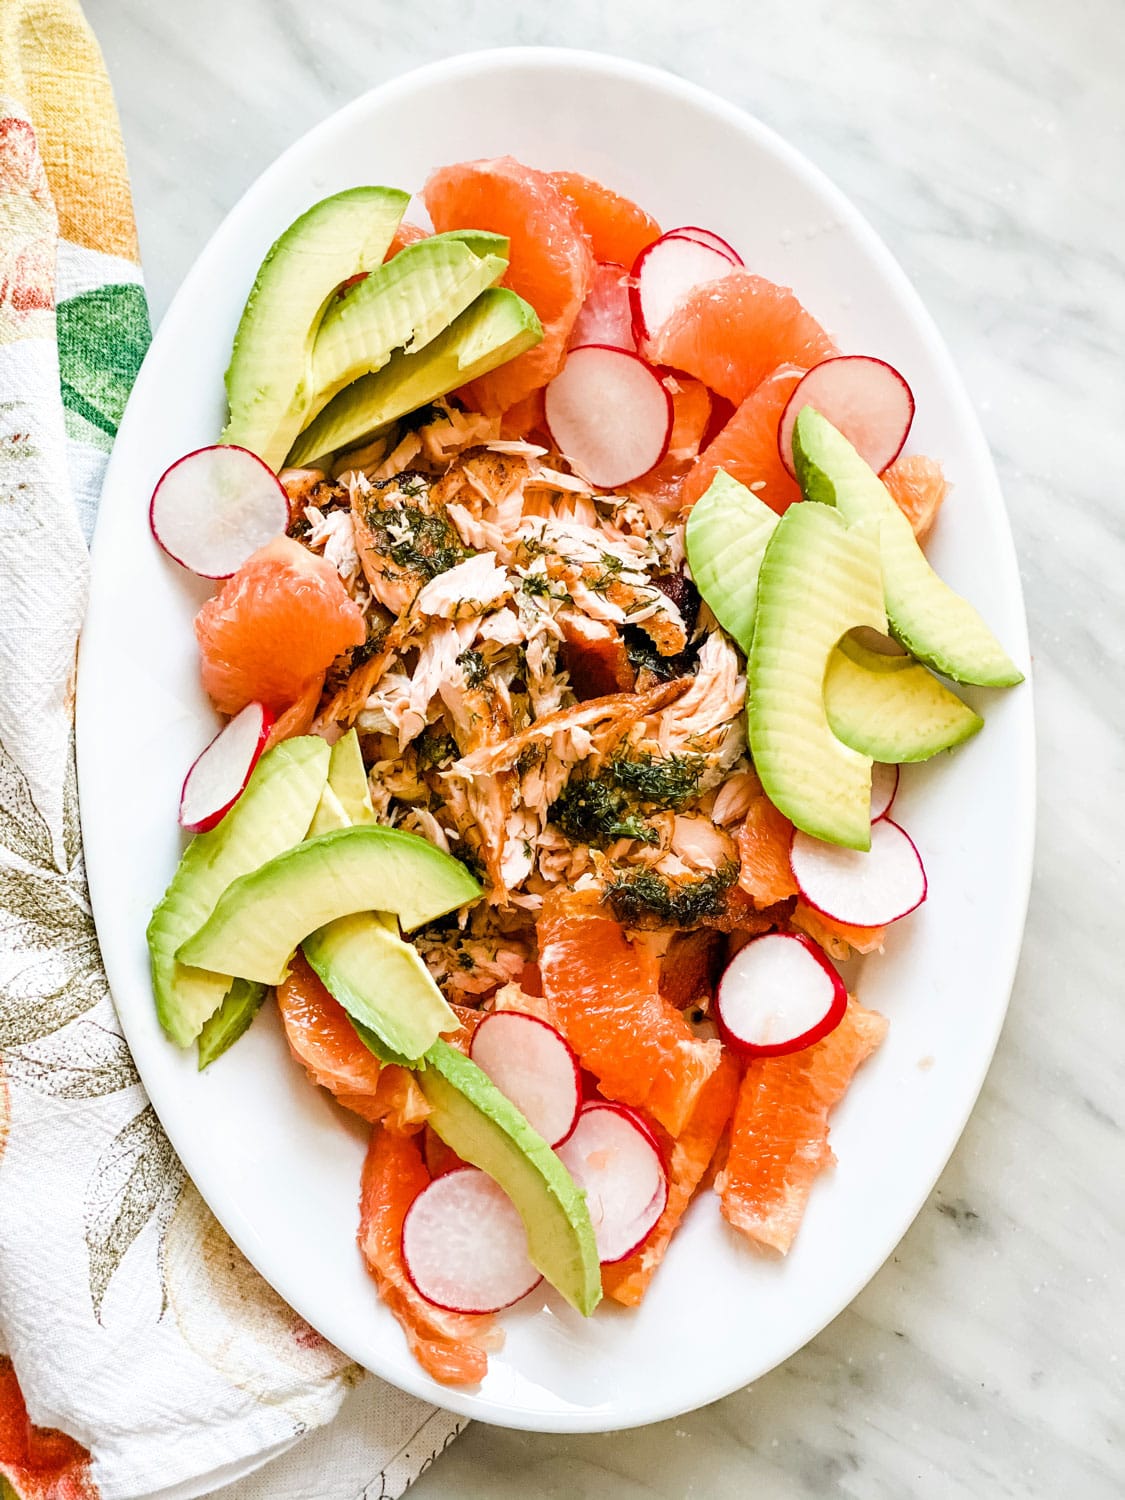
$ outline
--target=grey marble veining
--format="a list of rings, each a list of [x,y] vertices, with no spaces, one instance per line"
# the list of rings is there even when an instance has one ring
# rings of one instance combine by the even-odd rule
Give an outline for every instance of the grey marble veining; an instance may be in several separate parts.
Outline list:
[[[923,7],[909,0],[576,0],[553,6],[496,0],[246,0],[86,1],[116,85],[132,168],[146,273],[157,316],[222,214],[286,143],[358,92],[419,62],[469,48],[514,43],[581,44],[663,65],[749,107],[822,165],[874,221],[926,299],[965,374],[1002,472],[1025,580],[1036,664],[1041,790],[1037,875],[1021,969],[1006,1030],[978,1108],[937,1190],[891,1260],[849,1310],[802,1352],[753,1387],[695,1415],[629,1435],[551,1438],[473,1427],[416,1486],[418,1500],[524,1500],[534,1496],[790,1500],[805,1497],[1116,1500],[1125,1493],[1123,1353],[1125,958],[1125,374],[1125,11],[1120,0],[963,0]]]

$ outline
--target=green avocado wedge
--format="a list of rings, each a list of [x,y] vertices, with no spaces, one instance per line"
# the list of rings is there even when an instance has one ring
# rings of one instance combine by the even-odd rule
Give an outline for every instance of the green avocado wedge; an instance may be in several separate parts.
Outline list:
[[[226,379],[230,415],[220,441],[250,449],[276,471],[306,419],[309,374],[315,338],[323,316],[342,282],[380,266],[409,201],[408,193],[385,187],[357,187],[324,199],[302,214],[274,243],[260,267],[238,326]]]
[[[443,1032],[455,1032],[460,1025],[415,947],[386,926],[374,912],[363,912],[341,917],[304,938],[301,949],[324,985],[353,1020],[373,1033],[396,1060],[414,1065]]]
[[[585,1317],[593,1313],[602,1295],[600,1268],[586,1199],[557,1155],[480,1068],[447,1043],[439,1040],[426,1053],[427,1068],[415,1076],[432,1110],[426,1123],[464,1160],[490,1175],[513,1202],[526,1228],[530,1260],[553,1287]]]
[[[327,455],[356,445],[396,420],[427,405],[464,384],[508,361],[542,341],[542,328],[533,307],[507,288],[489,287],[436,338],[419,352],[397,350],[380,371],[362,377],[340,392],[298,438],[287,460],[291,466],[303,466]]]
[[[816,838],[862,851],[871,848],[870,806],[871,759],[842,744],[831,731],[824,704],[824,675],[836,643],[848,631],[861,625],[883,633],[886,627],[877,543],[866,527],[849,527],[832,507],[805,502],[791,506],[778,523],[767,546],[760,570],[753,639],[747,667],[748,736],[755,768],[770,801],[798,827]]]
[[[417,354],[448,327],[486,288],[498,281],[507,269],[507,238],[478,231],[454,231],[420,240],[408,246],[332,302],[321,321],[313,349],[307,402],[302,427],[312,421],[340,391],[361,377],[384,368],[398,348]]]
[[[832,654],[824,680],[824,697],[829,726],[840,741],[877,761],[898,763],[922,761],[965,742],[982,728],[984,720],[924,667],[906,655],[889,655],[869,648],[846,635]]]
[[[307,936],[302,943],[303,953],[324,985],[349,1015],[366,1045],[384,1061],[414,1066],[443,1031],[456,1031],[460,1024],[414,947],[399,936],[397,919],[388,912],[368,911],[341,917]],[[313,824],[313,833],[328,831],[327,824],[337,828],[376,823],[357,733],[353,728],[332,747],[328,782]]]
[[[204,1022],[197,1040],[198,1067],[201,1072],[232,1046],[248,1030],[264,1001],[267,986],[235,978],[220,1007]]]
[[[831,731],[846,745],[881,762],[920,761],[964,742],[982,726],[983,720],[923,666],[908,656],[882,654],[845,635],[831,655],[824,681],[825,702]],[[766,546],[780,518],[747,488],[720,471],[688,516],[685,537],[688,560],[699,591],[721,624],[748,656],[752,642],[758,578]]]
[[[685,527],[685,548],[694,583],[722,626],[748,656],[752,640],[760,569],[766,548],[780,517],[748,488],[719,469],[709,487],[692,508]]]
[[[170,1038],[180,1046],[191,1045],[206,1020],[219,1009],[231,987],[232,972],[208,964],[188,965],[175,957],[180,946],[204,925],[230,884],[299,843],[306,834],[327,778],[330,751],[322,739],[310,736],[286,740],[262,757],[238,800],[216,828],[196,836],[187,847],[165,895],[155,907],[147,931],[157,1016]]]
[[[369,911],[393,911],[408,932],[480,897],[480,887],[464,867],[421,837],[381,825],[347,827],[310,838],[228,885],[204,925],[175,954],[180,963],[198,965],[275,986],[285,978],[292,953],[309,934],[342,917]]]
[[[993,687],[1017,685],[1024,678],[972,605],[947,586],[929,564],[908,521],[874,471],[830,422],[810,406],[798,414],[793,437],[793,458],[804,498],[835,506],[849,525],[864,521],[877,525],[887,615],[893,632],[913,656],[955,681]]]

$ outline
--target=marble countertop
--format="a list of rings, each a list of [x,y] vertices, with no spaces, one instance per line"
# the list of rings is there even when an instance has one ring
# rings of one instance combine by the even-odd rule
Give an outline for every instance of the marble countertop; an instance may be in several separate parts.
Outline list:
[[[1125,984],[1122,979],[1125,823],[1125,390],[1120,357],[1125,345],[1125,33],[1120,0],[956,0],[926,8],[903,0],[695,0],[571,0],[566,6],[514,6],[507,0],[318,0],[177,0],[86,0],[117,90],[133,177],[144,263],[156,318],[222,215],[263,167],[299,133],[363,90],[423,61],[469,48],[516,43],[585,45],[663,65],[751,109],[819,163],[875,223],[929,304],[967,380],[1001,470],[1023,570],[1035,658],[1040,757],[1039,851],[1025,947],[1007,1026],[977,1110],[937,1189],[894,1255],[854,1304],[808,1347],[756,1385],[690,1417],[624,1435],[555,1438],[471,1427],[411,1491],[420,1500],[525,1500],[532,1496],[791,1500],[836,1495],[873,1500],[1077,1496],[1113,1500],[1125,1493],[1123,1343]]]

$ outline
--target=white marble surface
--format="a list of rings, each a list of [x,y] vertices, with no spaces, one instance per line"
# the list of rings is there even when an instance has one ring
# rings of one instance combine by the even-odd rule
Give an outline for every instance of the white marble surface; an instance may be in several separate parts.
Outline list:
[[[639,1497],[813,1497],[1116,1500],[1125,1493],[1123,1347],[1125,1005],[1122,854],[1125,843],[1125,220],[1125,11],[1120,0],[848,0],[573,0],[552,6],[503,0],[175,0],[86,0],[118,90],[154,314],[158,315],[220,217],[282,146],[355,94],[421,61],[476,47],[516,43],[579,44],[664,65],[752,109],[822,165],[875,222],[927,300],[965,373],[1001,468],[1023,568],[1035,650],[1041,767],[1038,867],[1024,954],[1008,1024],[977,1111],[938,1188],[895,1255],[851,1308],[806,1349],[757,1385],[693,1416],[631,1434],[561,1439],[472,1428],[416,1486],[417,1500]]]

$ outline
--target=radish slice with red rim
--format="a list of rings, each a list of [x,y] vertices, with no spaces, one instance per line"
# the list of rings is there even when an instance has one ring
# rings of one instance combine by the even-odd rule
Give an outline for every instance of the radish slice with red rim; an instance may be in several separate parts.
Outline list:
[[[847,1007],[847,993],[844,983],[819,946],[805,934],[773,932],[750,940],[729,962],[719,982],[716,997],[716,1017],[721,1036],[731,1049],[748,1056],[771,1057],[802,1050],[820,1040],[838,1025]]]
[[[542,1279],[528,1255],[526,1230],[512,1201],[490,1177],[474,1167],[452,1170],[433,1180],[415,1199],[405,1215],[402,1233],[402,1254],[407,1276],[425,1301],[456,1313],[492,1313],[511,1305],[532,1291]]]
[[[238,446],[217,445],[193,451],[170,466],[158,481],[150,501],[149,521],[156,542],[177,563],[200,576],[217,579],[231,576],[251,554],[286,531],[289,520],[289,499],[273,471],[256,455]]]
[[[587,481],[600,488],[612,489],[642,476],[659,463],[666,453],[673,423],[673,401],[658,376],[640,357],[625,350],[598,344],[572,349],[560,374],[547,386],[544,399],[545,420],[553,443]]]
[[[905,378],[887,362],[871,356],[835,356],[813,367],[795,388],[780,418],[778,430],[778,452],[788,472],[796,478],[792,447],[793,429],[801,409],[811,405],[839,430],[876,473],[881,473],[897,458],[908,436],[915,409],[914,396]]]
[[[636,350],[630,296],[630,276],[625,267],[615,263],[599,263],[595,268],[591,288],[580,310],[568,340],[568,349],[593,344],[622,348],[631,351]]]
[[[870,851],[863,852],[824,842],[797,830],[790,846],[790,867],[805,902],[833,920],[857,927],[882,927],[912,912],[926,899],[927,885],[923,864],[916,848],[906,832],[888,817],[872,823]]]
[[[267,743],[274,720],[272,712],[260,702],[252,702],[244,707],[208,744],[189,769],[181,790],[179,821],[182,827],[194,833],[206,832],[217,825],[241,795]]]
[[[489,1077],[499,1090],[519,1109],[531,1126],[552,1146],[557,1146],[573,1129],[581,1102],[581,1076],[577,1058],[561,1034],[546,1022],[534,1016],[515,1011],[497,1011],[487,1015],[476,1028],[470,1046],[470,1057]]]
[[[683,300],[697,287],[731,274],[735,268],[728,255],[697,239],[687,237],[678,232],[669,232],[643,250],[632,268],[633,285],[630,290],[634,334],[639,348],[659,330]]]
[[[558,1154],[578,1186],[585,1192],[600,1263],[609,1264],[625,1259],[639,1248],[660,1219],[667,1201],[667,1176],[660,1149],[652,1132],[635,1112],[617,1103],[597,1102],[584,1105],[571,1135],[558,1149]]]
[[[694,240],[716,251],[727,258],[732,266],[742,268],[745,263],[737,251],[724,239],[712,231],[695,226],[683,226],[667,231],[667,236]]]
[[[898,764],[874,762],[872,766],[871,787],[871,821],[875,822],[885,817],[889,812],[894,802],[899,785],[900,773]]]

